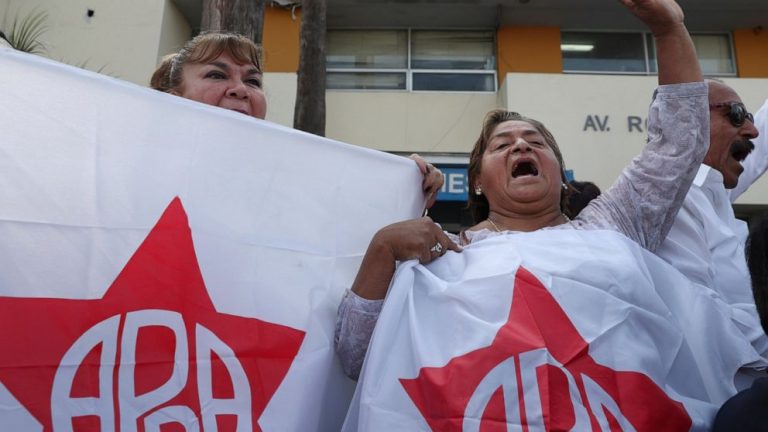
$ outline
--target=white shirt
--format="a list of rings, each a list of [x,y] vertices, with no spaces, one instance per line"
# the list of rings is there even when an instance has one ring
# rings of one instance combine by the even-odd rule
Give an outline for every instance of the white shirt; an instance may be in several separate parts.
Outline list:
[[[737,187],[729,190],[725,189],[721,173],[707,165],[702,164],[667,239],[656,253],[693,281],[711,288],[730,304],[754,302],[751,290],[751,283],[745,257],[744,248],[748,235],[748,229],[746,223],[735,218],[731,204],[768,169],[768,99],[755,115],[755,125],[760,134],[754,141],[755,148],[743,163],[744,171],[740,176]]]
[[[666,240],[656,253],[679,270],[691,280],[714,290],[729,304],[754,303],[752,295],[750,279],[744,252],[744,246],[748,233],[747,224],[735,218],[729,195],[724,187],[722,173],[702,163]]]

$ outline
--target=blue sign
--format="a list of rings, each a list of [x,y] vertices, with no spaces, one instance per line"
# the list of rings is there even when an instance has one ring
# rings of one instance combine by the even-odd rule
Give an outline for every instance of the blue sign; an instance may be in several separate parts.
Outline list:
[[[467,169],[467,165],[436,165],[442,171],[445,177],[444,183],[437,196],[437,201],[468,201],[469,183]],[[574,180],[573,170],[566,170],[566,177],[568,181]]]
[[[445,179],[444,184],[438,193],[437,200],[440,201],[467,201],[469,188],[468,181],[467,166],[454,165],[452,166],[436,166],[444,173]]]

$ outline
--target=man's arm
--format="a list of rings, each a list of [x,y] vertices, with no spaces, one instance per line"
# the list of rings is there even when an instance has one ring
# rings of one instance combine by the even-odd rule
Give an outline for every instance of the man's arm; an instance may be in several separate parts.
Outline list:
[[[657,49],[658,75],[658,84],[662,85],[702,81],[703,79],[693,43],[684,24],[684,13],[675,1],[667,0],[620,0],[630,11],[648,27],[654,37]]]

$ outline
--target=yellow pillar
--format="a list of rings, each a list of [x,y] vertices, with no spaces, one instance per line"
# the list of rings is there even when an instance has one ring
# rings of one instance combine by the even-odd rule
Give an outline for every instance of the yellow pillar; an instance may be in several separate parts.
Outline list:
[[[507,73],[514,72],[545,73],[562,73],[562,60],[560,46],[560,29],[556,27],[518,27],[504,26],[499,29],[497,35],[498,69],[499,81],[503,80]]]
[[[299,63],[299,44],[301,9],[297,8],[293,10],[267,6],[265,9],[262,42],[264,54],[264,72],[297,72]]]
[[[755,29],[739,29],[733,31],[733,40],[738,73],[738,77],[764,78],[768,78],[768,30],[760,27]]]

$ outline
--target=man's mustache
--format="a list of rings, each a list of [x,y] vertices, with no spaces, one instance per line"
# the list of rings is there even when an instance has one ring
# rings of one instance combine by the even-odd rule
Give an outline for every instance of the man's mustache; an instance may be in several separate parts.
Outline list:
[[[752,141],[748,139],[744,139],[735,142],[731,144],[730,151],[731,155],[737,160],[741,162],[753,151],[755,147]]]

